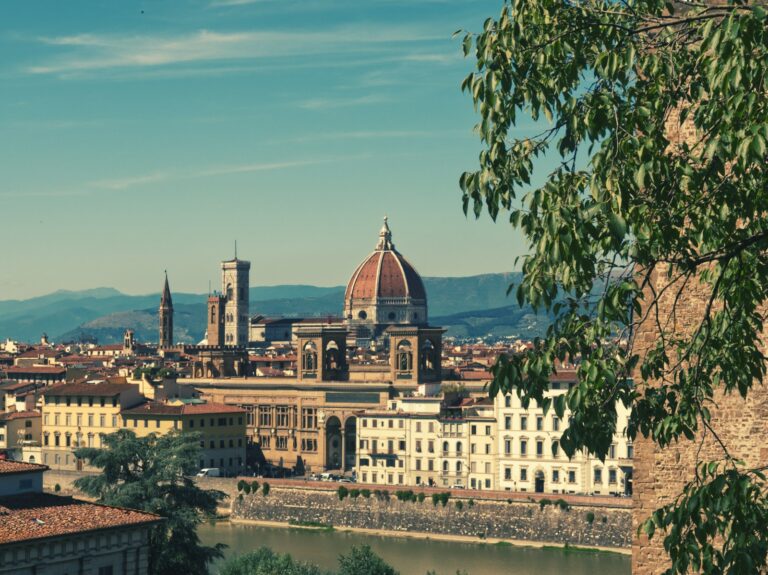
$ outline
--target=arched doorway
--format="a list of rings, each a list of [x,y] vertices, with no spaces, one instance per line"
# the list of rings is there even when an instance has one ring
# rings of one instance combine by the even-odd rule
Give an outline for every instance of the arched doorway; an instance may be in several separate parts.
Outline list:
[[[340,469],[342,461],[341,459],[342,451],[341,423],[338,417],[332,416],[327,420],[325,429],[326,441],[326,461],[325,463],[326,469],[333,470]]]
[[[356,417],[352,416],[345,421],[344,431],[344,464],[345,462],[344,470],[349,470],[355,467],[356,461]]]
[[[545,482],[544,471],[535,471],[535,493],[544,493]]]

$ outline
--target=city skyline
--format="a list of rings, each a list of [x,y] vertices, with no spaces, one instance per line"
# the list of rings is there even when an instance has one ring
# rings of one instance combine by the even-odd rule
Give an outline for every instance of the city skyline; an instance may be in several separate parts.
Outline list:
[[[396,243],[424,276],[463,276],[510,270],[523,249],[519,237],[508,228],[462,215],[458,177],[474,166],[479,148],[471,100],[458,86],[471,67],[451,33],[460,28],[481,29],[483,16],[498,10],[494,1],[468,6],[454,0],[407,2],[379,0],[361,6],[345,0],[312,3],[235,0],[190,2],[122,3],[118,6],[85,1],[68,4],[66,13],[51,2],[47,11],[18,2],[0,32],[0,73],[6,88],[0,96],[0,118],[7,135],[0,144],[0,199],[6,212],[0,238],[8,247],[22,239],[25,250],[6,249],[5,266],[14,272],[0,280],[0,300],[32,297],[63,289],[77,290],[105,286],[130,294],[155,293],[167,268],[175,291],[203,294],[216,277],[218,262],[231,256],[235,240],[241,257],[253,263],[253,285],[308,284],[328,286],[345,284],[351,267],[373,249],[382,216],[389,215]]]

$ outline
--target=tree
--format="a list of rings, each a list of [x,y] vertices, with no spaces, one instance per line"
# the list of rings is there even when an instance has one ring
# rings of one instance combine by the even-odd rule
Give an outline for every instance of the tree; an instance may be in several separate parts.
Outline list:
[[[463,35],[464,52],[475,56],[477,67],[461,84],[473,99],[480,118],[477,129],[483,145],[477,170],[460,176],[464,210],[479,217],[484,210],[496,221],[502,213],[523,236],[530,253],[521,259],[522,281],[513,288],[519,302],[553,314],[555,319],[545,335],[526,353],[498,358],[490,394],[517,392],[526,407],[532,400],[562,417],[567,407],[573,416],[560,441],[568,456],[583,448],[604,459],[615,431],[617,402],[632,408],[627,437],[643,436],[663,448],[684,439],[704,439],[720,446],[719,457],[699,462],[695,476],[674,502],[657,510],[642,526],[650,538],[661,528],[672,572],[736,573],[756,572],[766,565],[768,504],[764,468],[741,463],[713,428],[711,408],[722,394],[740,394],[744,399],[767,372],[761,337],[768,280],[768,174],[765,161],[768,136],[768,32],[765,7],[759,3],[645,0],[505,0],[499,17],[486,19],[481,33]],[[556,399],[546,396],[549,377],[566,357],[580,358],[577,385]],[[634,336],[638,333],[658,333],[656,344],[641,350]],[[541,132],[526,138],[518,129],[526,118],[541,126]],[[698,308],[684,300],[696,290],[705,294]],[[686,304],[687,318],[674,313]]]
[[[241,555],[228,560],[219,571],[219,575],[330,575],[315,565],[294,560],[289,554],[278,554],[263,546],[259,550]]]
[[[349,553],[339,557],[339,567],[338,575],[399,575],[397,571],[389,565],[380,557],[374,553],[369,545],[361,545],[357,546],[353,546]]]
[[[90,465],[101,469],[101,474],[78,478],[74,486],[104,504],[130,508],[158,514],[166,520],[152,532],[150,540],[150,572],[154,574],[179,573],[206,575],[209,562],[223,556],[222,550],[225,546],[221,544],[211,547],[201,545],[195,528],[204,521],[215,518],[218,502],[227,497],[221,491],[200,489],[191,478],[199,460],[199,434],[173,432],[161,436],[149,435],[140,439],[130,430],[121,430],[102,437],[103,448],[82,448],[75,451],[76,457],[87,460]]]

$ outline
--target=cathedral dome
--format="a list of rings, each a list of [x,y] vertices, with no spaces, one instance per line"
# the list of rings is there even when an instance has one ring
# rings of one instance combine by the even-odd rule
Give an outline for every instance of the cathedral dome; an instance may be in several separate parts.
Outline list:
[[[345,316],[349,322],[355,323],[390,324],[425,324],[427,319],[427,297],[422,279],[411,264],[395,249],[386,217],[379,235],[379,241],[374,251],[357,267],[348,284],[345,295]]]

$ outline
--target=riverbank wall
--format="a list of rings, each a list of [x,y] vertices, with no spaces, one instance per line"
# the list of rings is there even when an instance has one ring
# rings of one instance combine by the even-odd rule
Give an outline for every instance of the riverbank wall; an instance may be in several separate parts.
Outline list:
[[[494,540],[621,549],[629,549],[632,540],[631,509],[628,501],[607,502],[568,498],[558,499],[518,497],[504,497],[504,493],[452,493],[446,504],[433,502],[432,493],[439,494],[439,490],[424,491],[424,500],[398,500],[394,490],[372,489],[376,486],[345,486],[350,492],[354,489],[362,493],[340,499],[337,489],[308,485],[283,485],[270,483],[270,493],[265,497],[260,489],[256,494],[237,494],[232,500],[231,519],[238,520],[394,532]],[[416,497],[423,490],[413,490]]]

